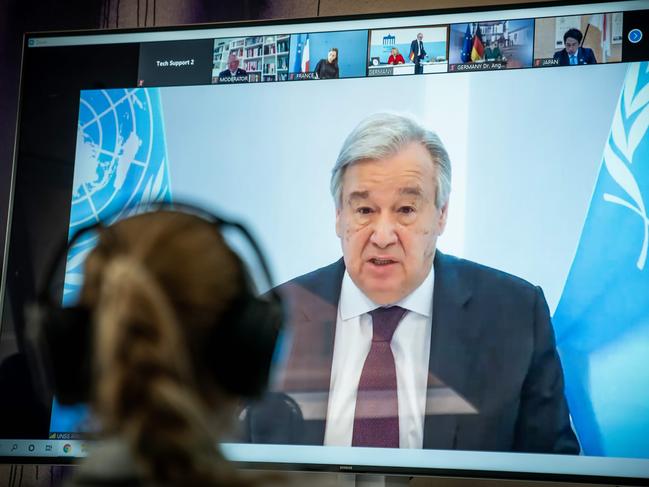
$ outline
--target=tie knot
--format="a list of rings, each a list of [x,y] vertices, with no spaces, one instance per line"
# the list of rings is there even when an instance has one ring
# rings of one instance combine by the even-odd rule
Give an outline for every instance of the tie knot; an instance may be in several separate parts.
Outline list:
[[[372,318],[373,330],[373,341],[382,341],[391,342],[394,333],[400,321],[407,311],[406,309],[398,306],[377,308],[369,313]]]

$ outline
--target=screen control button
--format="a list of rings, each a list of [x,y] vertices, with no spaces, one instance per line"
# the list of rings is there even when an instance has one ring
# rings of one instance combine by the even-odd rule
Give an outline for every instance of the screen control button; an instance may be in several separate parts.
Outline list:
[[[640,42],[641,41],[643,36],[643,32],[639,29],[635,28],[635,29],[630,30],[628,34],[628,40],[632,43],[636,44]]]

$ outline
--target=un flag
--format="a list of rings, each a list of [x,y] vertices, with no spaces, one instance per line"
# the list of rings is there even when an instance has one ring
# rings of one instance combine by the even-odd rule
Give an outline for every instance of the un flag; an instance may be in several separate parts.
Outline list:
[[[649,458],[649,263],[647,257],[649,241],[649,222],[647,207],[649,198],[649,62],[629,65],[604,152],[602,164],[573,264],[553,320],[566,378],[566,392],[574,424],[585,454],[626,457]]]
[[[110,223],[128,214],[136,205],[171,200],[171,186],[167,159],[166,140],[160,90],[156,88],[81,91],[69,233],[70,237],[80,229],[100,221]],[[95,243],[95,239],[89,235],[78,241],[70,250],[67,261],[64,291],[64,305],[75,303],[83,278],[83,262]]]
[[[172,197],[168,164],[161,95],[158,88],[141,89],[81,90],[69,233],[70,237],[80,229],[99,221],[110,223],[121,217],[128,215],[136,205],[162,201],[170,201]],[[64,285],[63,304],[67,306],[75,303],[83,281],[83,262],[96,243],[96,237],[86,234],[68,252]],[[53,401],[50,428],[51,433],[81,431],[89,429],[86,406],[64,407]]]

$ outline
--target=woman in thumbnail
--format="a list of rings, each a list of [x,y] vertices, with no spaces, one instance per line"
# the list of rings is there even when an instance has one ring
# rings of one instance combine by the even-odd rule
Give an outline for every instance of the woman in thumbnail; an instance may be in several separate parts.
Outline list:
[[[335,79],[339,78],[338,51],[337,47],[332,47],[329,51],[326,59],[322,59],[318,62],[314,71],[315,74],[318,79]]]
[[[388,59],[388,64],[392,65],[401,64],[405,64],[405,61],[403,57],[399,52],[398,48],[394,47],[391,50],[391,54]]]
[[[260,480],[243,479],[222,455],[218,446],[219,432],[234,414],[237,397],[226,392],[215,376],[209,337],[217,327],[234,324],[229,317],[248,293],[242,264],[224,241],[215,224],[197,216],[175,211],[165,210],[124,219],[100,232],[98,246],[88,255],[80,303],[90,309],[94,336],[93,368],[94,372],[93,406],[105,435],[70,481],[69,487],[145,485],[150,486],[253,486]]]
[[[496,41],[488,42],[485,50],[484,55],[486,61],[499,61],[503,60],[502,54]]]

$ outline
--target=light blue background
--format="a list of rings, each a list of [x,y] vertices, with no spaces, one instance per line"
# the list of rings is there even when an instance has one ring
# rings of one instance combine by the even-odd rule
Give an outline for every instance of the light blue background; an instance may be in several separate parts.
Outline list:
[[[162,96],[167,134],[170,175],[175,198],[194,200],[250,223],[271,260],[277,284],[332,262],[341,256],[340,245],[334,231],[334,207],[329,191],[330,171],[344,138],[362,118],[381,109],[413,113],[439,132],[455,165],[448,228],[439,242],[440,249],[513,273],[543,287],[552,312],[557,304],[578,244],[626,66],[614,64],[582,67],[573,70],[555,69],[432,75],[415,77],[355,79],[328,83],[296,82],[273,84],[163,88]],[[421,93],[418,97],[402,94]]]
[[[424,49],[426,53],[425,61],[433,61],[438,57],[447,58],[447,26],[430,26],[428,27],[417,27],[385,29],[379,29],[370,31],[370,48],[369,61],[373,57],[379,57],[381,63],[386,64],[391,53],[391,49],[394,47],[398,48],[400,54],[403,56],[406,63],[412,63],[409,57],[411,44],[416,38],[418,34],[422,33],[423,39]]]
[[[365,76],[366,72],[368,37],[368,30],[360,31],[349,31],[325,33],[309,33],[309,42],[310,70],[313,71],[320,59],[326,59],[329,51],[332,47],[338,48],[339,62],[339,74],[340,78],[349,77]],[[289,68],[293,69],[296,53],[296,41],[297,35],[291,35],[291,44],[289,58]]]
[[[405,44],[398,44],[394,46],[371,45],[369,59],[373,57],[379,57],[382,64],[387,64],[390,55],[392,46],[398,48],[400,54],[403,56],[406,63],[411,63],[409,57],[410,47],[410,43]],[[440,56],[446,56],[446,42],[424,42],[424,49],[430,59],[434,59]]]

